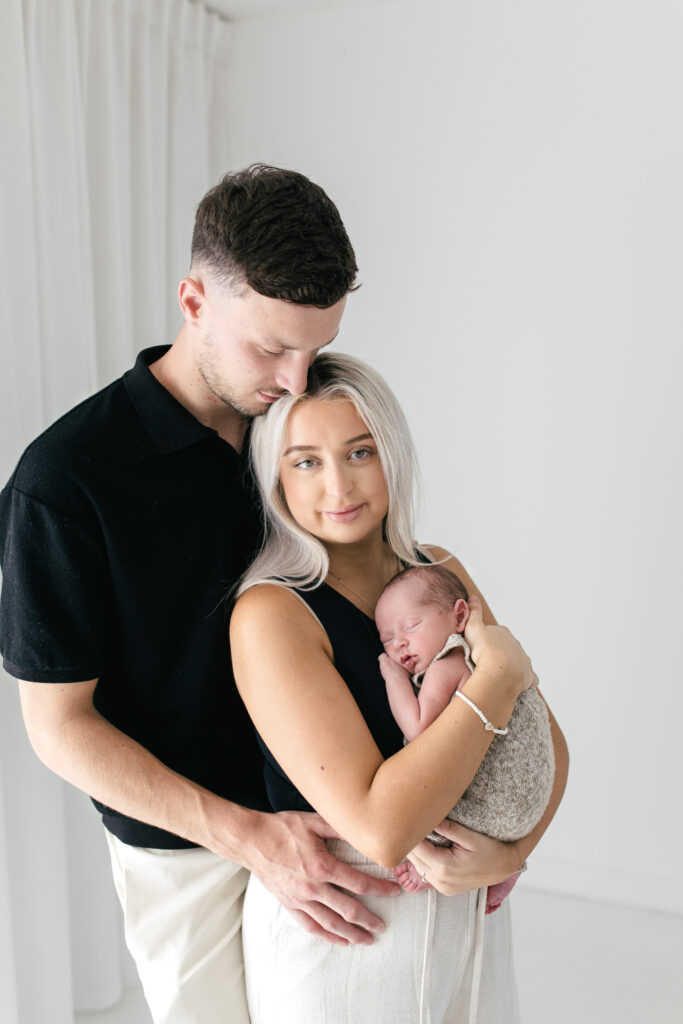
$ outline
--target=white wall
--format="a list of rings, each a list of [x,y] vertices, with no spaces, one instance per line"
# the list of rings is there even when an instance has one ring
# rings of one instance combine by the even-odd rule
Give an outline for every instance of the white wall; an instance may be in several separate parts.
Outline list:
[[[665,0],[578,0],[574,3],[427,0],[238,22],[233,45],[229,148],[233,167],[261,159],[304,170],[336,199],[356,248],[364,287],[350,301],[338,347],[366,357],[384,372],[405,404],[420,450],[427,495],[419,537],[447,545],[462,558],[498,613],[532,651],[544,690],[567,735],[573,757],[570,784],[561,812],[534,858],[527,884],[594,898],[683,912],[683,853],[675,780],[680,777],[681,659],[676,633],[681,571],[680,378],[683,144],[681,140],[683,7]]]
[[[193,217],[197,200],[226,167],[223,69],[228,50],[230,28],[189,0],[89,3],[77,0],[0,0],[0,95],[3,99],[0,138],[0,413],[0,487],[4,485],[24,446],[57,416],[129,367],[139,349],[172,340],[180,321],[176,294],[177,280],[187,271]],[[87,798],[56,778],[35,758],[21,721],[16,682],[0,670],[0,1023],[5,1024],[72,1024],[74,1009],[97,1009],[116,1001],[129,974],[129,960],[121,956],[119,915],[102,828]]]

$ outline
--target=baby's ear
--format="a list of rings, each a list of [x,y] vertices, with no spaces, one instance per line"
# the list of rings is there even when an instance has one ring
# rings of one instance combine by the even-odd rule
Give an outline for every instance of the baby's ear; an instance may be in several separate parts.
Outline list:
[[[455,602],[453,610],[455,626],[455,631],[459,633],[463,632],[469,617],[469,608],[467,602],[463,599],[459,599]]]

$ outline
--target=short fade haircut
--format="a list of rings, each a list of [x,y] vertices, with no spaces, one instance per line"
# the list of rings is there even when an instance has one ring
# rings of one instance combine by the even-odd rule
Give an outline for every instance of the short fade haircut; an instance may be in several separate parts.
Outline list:
[[[469,596],[463,583],[457,575],[438,563],[429,565],[411,566],[401,571],[392,577],[384,588],[383,594],[410,579],[416,579],[424,584],[423,596],[425,603],[434,603],[441,607],[450,609],[460,598],[468,602]]]
[[[202,266],[220,282],[239,288],[246,285],[262,295],[298,304],[328,309],[356,287],[357,266],[354,252],[336,206],[321,188],[300,173],[256,162],[243,170],[229,173],[203,197],[197,209],[191,249],[192,267]]]

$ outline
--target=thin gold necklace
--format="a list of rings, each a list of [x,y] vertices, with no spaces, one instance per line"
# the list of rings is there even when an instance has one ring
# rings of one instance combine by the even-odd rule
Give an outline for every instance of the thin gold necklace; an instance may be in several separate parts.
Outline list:
[[[370,603],[367,599],[346,581],[333,572],[332,570],[328,568],[328,575],[334,579],[357,597],[367,608],[371,610],[374,618],[375,606]],[[396,556],[396,562],[398,566],[398,572],[402,568],[400,560]],[[394,573],[391,574],[393,577]]]
[[[327,574],[338,582],[349,591],[355,595],[371,612],[374,618],[374,606],[356,590],[349,584],[329,569]]]

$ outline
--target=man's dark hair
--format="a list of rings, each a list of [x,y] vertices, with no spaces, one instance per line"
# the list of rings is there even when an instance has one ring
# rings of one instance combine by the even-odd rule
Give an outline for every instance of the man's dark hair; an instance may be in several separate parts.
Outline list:
[[[459,598],[468,601],[468,592],[459,577],[442,565],[430,564],[431,565],[412,566],[396,574],[387,584],[384,592],[411,578],[416,578],[424,583],[423,599],[425,603],[434,603],[446,608],[451,608]]]
[[[262,295],[294,303],[328,308],[354,289],[357,268],[354,252],[336,207],[322,189],[300,173],[263,164],[253,164],[245,169],[228,174],[205,195],[198,206],[192,242],[192,266],[203,266],[220,280],[238,287],[246,285]]]

